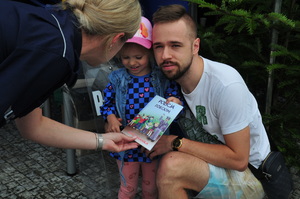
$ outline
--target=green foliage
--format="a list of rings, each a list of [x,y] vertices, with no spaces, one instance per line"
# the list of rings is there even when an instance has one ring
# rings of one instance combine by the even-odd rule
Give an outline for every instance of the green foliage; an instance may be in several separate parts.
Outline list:
[[[268,127],[270,136],[276,144],[279,149],[284,153],[288,164],[298,167],[300,167],[300,100],[300,2],[296,0],[286,0],[282,1],[272,0],[214,0],[187,0],[198,6],[198,15],[197,20],[206,19],[207,23],[204,25],[199,25],[199,36],[201,40],[201,47],[200,54],[205,57],[218,61],[226,63],[234,67],[241,73],[250,89],[258,101],[260,109],[263,115],[264,123]],[[273,85],[271,112],[266,114],[265,110],[268,87],[268,78],[273,77]],[[277,2],[282,4],[275,4]]]

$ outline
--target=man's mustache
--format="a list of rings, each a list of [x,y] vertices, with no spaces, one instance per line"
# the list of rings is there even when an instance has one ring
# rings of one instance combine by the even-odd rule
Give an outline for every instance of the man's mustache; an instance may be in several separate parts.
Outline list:
[[[163,62],[158,66],[162,67],[170,65],[174,65],[178,66],[178,63],[176,62],[169,61],[165,61]]]

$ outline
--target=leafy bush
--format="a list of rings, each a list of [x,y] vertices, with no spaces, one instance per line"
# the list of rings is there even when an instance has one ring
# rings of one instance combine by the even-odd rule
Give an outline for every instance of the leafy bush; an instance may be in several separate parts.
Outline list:
[[[288,164],[298,167],[300,167],[300,102],[299,104],[300,95],[300,2],[295,0],[267,0],[263,1],[257,0],[187,0],[197,5],[198,9],[199,36],[201,40],[201,45],[200,54],[205,57],[228,64],[236,68],[244,78],[247,84],[259,103],[259,107],[263,115],[264,123],[272,139],[275,143],[280,151],[284,153]],[[207,23],[201,25],[204,18]]]

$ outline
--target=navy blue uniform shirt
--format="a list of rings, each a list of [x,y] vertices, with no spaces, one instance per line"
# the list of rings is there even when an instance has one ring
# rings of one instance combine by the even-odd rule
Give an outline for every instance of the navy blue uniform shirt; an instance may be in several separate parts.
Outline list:
[[[77,19],[70,10],[62,10],[55,6],[46,6],[46,8],[13,1],[1,1],[0,6],[0,127],[5,121],[4,117],[7,112],[6,116],[14,118],[23,116],[30,112],[35,108],[40,106],[49,96],[52,92],[66,83],[70,86],[74,84],[77,78],[77,73],[80,63],[79,59],[82,39],[80,30],[77,26]]]

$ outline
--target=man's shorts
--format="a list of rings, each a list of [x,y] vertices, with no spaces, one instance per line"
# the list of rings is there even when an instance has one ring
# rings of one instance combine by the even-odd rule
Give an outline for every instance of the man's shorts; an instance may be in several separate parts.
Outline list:
[[[202,198],[225,199],[260,199],[264,198],[265,192],[264,194],[263,188],[261,184],[248,168],[243,172],[221,168],[215,166],[208,163],[210,171],[210,177],[208,183],[204,188],[195,198]]]

